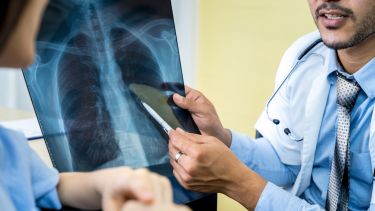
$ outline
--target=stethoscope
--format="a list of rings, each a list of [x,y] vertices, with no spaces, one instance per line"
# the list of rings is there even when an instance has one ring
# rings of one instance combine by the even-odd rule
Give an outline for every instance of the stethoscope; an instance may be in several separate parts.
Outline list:
[[[289,73],[278,87],[274,93],[272,95],[268,101],[266,105],[266,115],[268,119],[276,125],[276,126],[280,124],[280,120],[275,118],[272,118],[269,113],[269,106],[271,102],[286,82],[294,72],[298,66],[302,63],[304,58],[309,57],[307,56],[311,55],[315,53],[309,54],[309,53],[312,49],[320,43],[322,42],[322,39],[319,39],[314,42],[308,47],[301,54],[297,59],[295,63],[292,67],[290,72]],[[289,127],[284,128],[284,133],[292,140],[296,142],[300,142],[304,140],[304,137],[297,136]],[[373,184],[372,191],[371,204],[375,203],[375,183]],[[375,182],[375,170],[374,168],[373,177],[373,181]]]
[[[290,72],[289,73],[278,87],[274,93],[272,95],[268,101],[266,105],[266,115],[268,119],[276,125],[280,125],[281,121],[279,119],[273,118],[270,116],[269,111],[269,107],[272,101],[286,82],[295,71],[300,64],[304,61],[303,59],[315,53],[308,54],[315,46],[322,42],[322,39],[318,39],[305,49],[297,59],[297,60],[292,67]],[[294,133],[289,127],[286,127],[283,131],[290,139],[296,142],[300,142],[303,141],[304,137],[299,136]]]

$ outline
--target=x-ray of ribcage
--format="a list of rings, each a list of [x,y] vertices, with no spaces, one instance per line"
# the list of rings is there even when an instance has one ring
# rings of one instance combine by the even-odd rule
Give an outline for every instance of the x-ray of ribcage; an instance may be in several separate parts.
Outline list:
[[[168,164],[168,137],[159,124],[146,111],[141,102],[145,102],[173,127],[181,127],[193,132],[198,132],[189,113],[176,107],[171,100],[171,95],[176,92],[184,95],[184,90],[176,36],[170,0],[51,0],[46,10],[37,40],[37,56],[33,65],[24,72],[28,88],[50,153],[55,167],[60,171],[89,171],[116,166],[150,167]]]

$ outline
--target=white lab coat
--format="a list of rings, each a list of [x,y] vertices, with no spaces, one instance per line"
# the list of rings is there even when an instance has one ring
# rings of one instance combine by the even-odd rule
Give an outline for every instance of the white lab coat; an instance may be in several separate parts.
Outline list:
[[[269,106],[269,116],[274,119],[278,119],[282,122],[277,126],[270,121],[264,111],[258,120],[255,127],[265,138],[269,140],[283,163],[290,165],[301,165],[301,169],[296,180],[294,186],[289,190],[295,195],[300,196],[307,188],[310,184],[313,164],[317,141],[329,92],[329,83],[327,79],[327,73],[328,64],[325,59],[329,49],[321,42],[306,55],[293,74],[283,86],[273,100]],[[320,34],[316,31],[305,36],[296,41],[287,51],[283,57],[276,75],[275,87],[276,90],[291,70],[297,59],[311,44],[319,38]],[[373,113],[370,129],[370,136],[369,149],[371,157],[372,168],[374,169],[375,165],[375,140],[374,136],[375,128],[375,111]],[[300,142],[292,141],[284,132],[284,128],[290,128],[295,134],[305,138]],[[375,210],[375,189],[373,185],[372,196],[370,210]]]

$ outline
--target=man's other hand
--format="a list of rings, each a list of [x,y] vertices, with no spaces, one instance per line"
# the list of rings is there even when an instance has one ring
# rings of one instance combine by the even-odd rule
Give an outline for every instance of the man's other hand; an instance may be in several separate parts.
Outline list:
[[[220,141],[216,137],[193,134],[185,132],[181,129],[173,130],[169,133],[170,140],[169,147],[170,162],[173,167],[173,171],[174,175],[180,184],[187,189],[200,192],[211,193],[220,192],[236,200],[249,209],[254,209],[259,198],[266,184],[266,181],[238,160],[234,154]]]
[[[229,147],[231,143],[231,134],[229,130],[225,129],[222,125],[214,106],[202,93],[187,86],[185,86],[186,98],[178,94],[174,94],[173,99],[177,106],[182,107],[180,108],[187,109],[192,115],[193,119],[197,125],[200,131],[203,135],[212,136],[216,137],[223,142]]]

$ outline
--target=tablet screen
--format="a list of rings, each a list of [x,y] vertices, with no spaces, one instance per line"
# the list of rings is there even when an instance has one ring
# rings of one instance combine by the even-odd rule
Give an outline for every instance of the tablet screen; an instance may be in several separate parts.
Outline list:
[[[34,64],[24,71],[25,80],[54,166],[61,172],[78,171],[89,171],[118,166],[127,166],[135,168],[144,167],[173,178],[169,164],[168,149],[168,137],[159,121],[145,108],[145,104],[149,107],[173,128],[181,127],[188,131],[198,133],[197,128],[188,112],[175,106],[170,98],[173,93],[185,94],[178,48],[171,4],[170,0],[51,0],[45,12],[37,40],[37,54]],[[184,202],[192,200],[199,196],[181,189],[174,179],[175,194],[181,194],[175,201]]]

